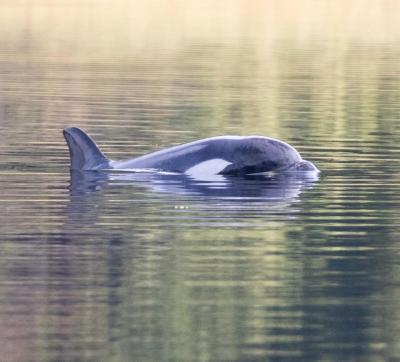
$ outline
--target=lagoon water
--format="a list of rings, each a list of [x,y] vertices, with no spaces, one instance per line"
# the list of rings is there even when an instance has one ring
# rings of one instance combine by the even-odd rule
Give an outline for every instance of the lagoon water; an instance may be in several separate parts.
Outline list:
[[[400,48],[399,3],[395,1],[349,2],[282,1],[278,2],[219,1],[181,2],[147,1],[3,1],[0,5],[1,32],[0,37],[0,344],[0,361],[393,361],[400,358],[400,79]],[[72,124],[88,131],[111,159],[122,159],[201,138],[226,134],[258,134],[278,138],[290,143],[323,171],[318,180],[272,178],[195,180],[182,176],[135,173],[70,175],[68,152],[60,130]]]

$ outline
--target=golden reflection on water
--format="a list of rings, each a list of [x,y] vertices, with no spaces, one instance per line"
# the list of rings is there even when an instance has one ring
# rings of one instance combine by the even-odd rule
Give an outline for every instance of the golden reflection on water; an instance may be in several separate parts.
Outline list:
[[[361,0],[347,1],[319,1],[305,0],[293,1],[289,0],[271,1],[222,0],[217,2],[209,0],[201,1],[166,1],[154,0],[144,1],[109,0],[53,1],[39,0],[33,1],[3,0],[0,17],[6,31],[2,37],[3,43],[13,48],[17,42],[24,50],[45,51],[58,56],[73,55],[119,57],[128,55],[140,49],[159,51],[175,52],[185,44],[193,42],[225,42],[244,43],[258,42],[263,44],[257,50],[264,53],[277,41],[290,39],[297,43],[322,40],[334,41],[338,51],[346,49],[346,44],[353,42],[396,42],[400,36],[400,26],[397,20],[400,6],[397,0],[374,0],[367,3]]]
[[[333,137],[375,138],[369,134],[391,128],[387,123],[375,121],[379,113],[380,98],[385,97],[389,104],[398,81],[397,68],[399,48],[393,46],[400,38],[400,26],[396,19],[400,4],[396,1],[372,1],[366,6],[364,1],[294,1],[176,1],[172,2],[160,1],[92,1],[58,2],[38,1],[32,2],[3,3],[0,17],[5,30],[1,38],[2,86],[10,102],[18,102],[25,97],[39,105],[41,122],[52,121],[56,129],[74,120],[84,126],[87,118],[95,115],[94,108],[102,108],[95,121],[98,128],[103,122],[113,122],[116,130],[121,113],[116,113],[116,106],[130,105],[134,112],[125,115],[127,119],[135,120],[134,131],[141,130],[138,114],[145,116],[149,111],[153,121],[171,119],[168,124],[158,124],[158,132],[170,130],[174,118],[188,117],[186,123],[174,127],[172,136],[165,134],[165,145],[174,141],[177,131],[183,131],[182,142],[188,139],[188,124],[194,123],[198,133],[260,133],[288,139],[295,136],[288,131],[299,119],[307,121],[299,132],[313,140],[328,132]],[[24,117],[24,108],[21,104],[14,111]],[[192,121],[191,109],[203,117]],[[187,114],[179,114],[183,106],[188,107]],[[152,132],[144,125],[147,138]],[[124,128],[134,125],[124,122]]]

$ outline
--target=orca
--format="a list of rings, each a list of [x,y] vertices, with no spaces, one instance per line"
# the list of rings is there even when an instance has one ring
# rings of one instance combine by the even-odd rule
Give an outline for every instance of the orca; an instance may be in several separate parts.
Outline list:
[[[79,171],[110,170],[130,171],[143,170],[167,172],[185,174],[194,177],[208,175],[229,175],[233,176],[254,175],[268,173],[319,173],[318,169],[312,162],[303,160],[298,151],[290,145],[282,141],[273,138],[260,136],[221,136],[203,139],[180,145],[171,147],[127,160],[118,161],[107,158],[88,134],[76,127],[64,128],[63,133],[69,148],[70,158],[70,169]]]

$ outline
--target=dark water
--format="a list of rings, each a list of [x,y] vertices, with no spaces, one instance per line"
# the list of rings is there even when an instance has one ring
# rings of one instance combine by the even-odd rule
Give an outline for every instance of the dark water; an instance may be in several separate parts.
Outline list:
[[[393,20],[399,3],[381,2],[360,21],[357,8],[325,8],[312,1],[301,1],[301,7],[282,9],[232,0],[226,10],[219,5],[177,4],[159,7],[159,3],[93,2],[6,2],[0,6],[0,16],[7,32],[0,36],[0,236],[0,361],[7,361],[338,361],[394,361],[400,359],[400,210],[400,109],[399,28]],[[312,160],[323,172],[319,180],[241,178],[194,180],[183,176],[118,173],[70,174],[68,152],[60,131],[71,124],[87,129],[110,158],[121,159],[204,137],[227,134],[258,134],[280,138],[294,145],[306,159]],[[311,11],[304,24],[298,10]]]

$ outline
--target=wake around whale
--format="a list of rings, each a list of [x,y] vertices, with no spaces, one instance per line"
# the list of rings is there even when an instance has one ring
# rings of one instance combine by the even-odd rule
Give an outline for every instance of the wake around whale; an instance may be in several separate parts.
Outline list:
[[[172,147],[127,160],[119,161],[111,160],[106,157],[88,134],[76,127],[64,128],[63,133],[69,148],[71,170],[155,170],[159,171],[185,174],[196,177],[198,175],[236,175],[241,176],[268,173],[319,173],[318,169],[313,163],[302,159],[298,151],[290,145],[282,141],[268,137],[256,136],[221,136],[204,139]]]

